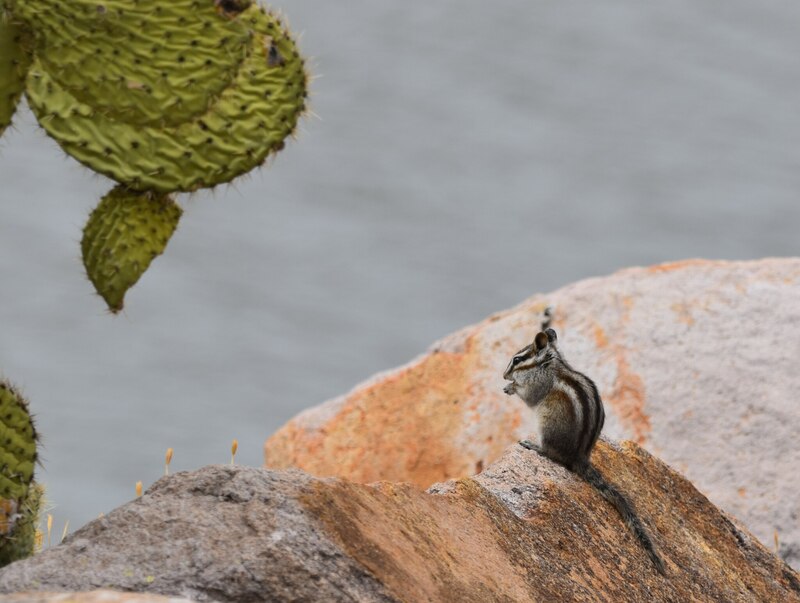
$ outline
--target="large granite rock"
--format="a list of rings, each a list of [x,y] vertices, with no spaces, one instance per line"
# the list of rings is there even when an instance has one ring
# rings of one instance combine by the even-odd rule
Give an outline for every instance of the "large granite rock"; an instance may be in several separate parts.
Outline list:
[[[196,600],[244,603],[259,601],[525,603],[532,601],[699,602],[800,602],[800,577],[728,516],[718,510],[683,477],[632,443],[618,447],[601,441],[594,457],[599,469],[629,495],[651,532],[668,568],[668,577],[660,576],[616,512],[588,484],[556,464],[516,445],[509,448],[499,461],[478,476],[435,485],[427,493],[409,484],[360,484],[334,478],[320,479],[296,470],[275,471],[231,466],[214,466],[162,478],[146,494],[80,529],[59,546],[0,570],[0,592],[40,590],[82,591],[99,587],[190,597]]]
[[[717,505],[739,518],[764,542],[780,541],[780,555],[800,568],[800,456],[800,294],[800,259],[770,259],[753,262],[692,261],[624,270],[606,278],[589,279],[545,295],[537,295],[510,310],[501,312],[434,345],[430,352],[403,367],[372,379],[346,395],[302,413],[269,439],[264,448],[267,467],[299,467],[318,476],[340,476],[357,481],[402,480],[425,486],[445,479],[476,474],[500,455],[507,445],[533,431],[532,416],[518,399],[504,396],[502,373],[511,354],[532,340],[546,307],[551,306],[562,349],[573,365],[596,380],[609,412],[605,432],[613,437],[633,439],[686,474]]]

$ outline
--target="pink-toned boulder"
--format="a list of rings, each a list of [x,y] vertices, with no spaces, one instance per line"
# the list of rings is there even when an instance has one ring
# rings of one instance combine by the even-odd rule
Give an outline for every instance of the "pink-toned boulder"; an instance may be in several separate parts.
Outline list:
[[[764,543],[779,547],[782,558],[800,568],[800,448],[797,436],[800,431],[800,260],[792,258],[744,262],[692,261],[623,270],[608,277],[585,280],[551,293],[532,297],[516,307],[494,315],[435,344],[428,353],[401,368],[380,375],[346,395],[303,412],[271,437],[265,445],[265,465],[274,468],[298,467],[319,476],[340,476],[365,483],[378,480],[409,481],[425,487],[437,481],[476,474],[498,457],[507,445],[533,432],[532,416],[519,399],[504,396],[502,373],[511,355],[530,341],[538,329],[546,306],[551,308],[562,351],[573,366],[596,380],[607,408],[606,435],[632,439],[683,472],[719,506],[742,520]]]

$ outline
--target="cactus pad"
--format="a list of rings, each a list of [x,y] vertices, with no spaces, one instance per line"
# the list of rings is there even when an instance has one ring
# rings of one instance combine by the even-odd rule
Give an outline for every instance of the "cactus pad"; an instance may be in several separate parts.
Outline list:
[[[17,1],[15,10],[36,33],[36,55],[58,86],[83,103],[115,120],[142,125],[175,125],[203,113],[230,83],[247,54],[250,41],[250,28],[234,14],[222,13],[213,0],[70,0],[38,0],[34,2]]]
[[[105,196],[91,215],[85,227],[81,244],[84,264],[89,278],[112,312],[121,311],[126,291],[136,283],[154,258],[163,252],[179,221],[182,210],[168,195],[149,192],[128,191],[122,186],[118,186]]]
[[[235,3],[216,0],[215,19],[221,19],[236,32],[244,27],[248,35],[242,59],[224,88],[203,111],[177,124],[168,118],[156,124],[143,112],[145,124],[127,116],[137,112],[120,109],[111,111],[93,104],[100,95],[89,89],[73,93],[78,78],[66,88],[49,69],[44,59],[37,57],[31,67],[26,91],[30,104],[40,123],[65,151],[89,167],[137,190],[190,191],[227,182],[263,163],[269,153],[280,150],[286,137],[294,132],[299,115],[305,110],[306,76],[303,63],[292,40],[277,18],[253,5],[231,16],[221,8]],[[228,54],[226,48],[216,48],[217,55]],[[180,101],[184,107],[195,102],[185,99]],[[175,109],[173,117],[186,113]]]
[[[0,380],[0,567],[15,560],[29,556],[33,552],[35,531],[41,494],[41,488],[33,482],[34,468],[37,459],[36,442],[36,431],[25,400],[10,384]]]
[[[2,1],[0,0],[0,136],[10,123],[24,87],[25,77],[31,60],[31,56],[29,51],[30,39],[25,30],[20,24],[14,22],[6,11]]]
[[[0,500],[22,500],[27,494],[29,485],[33,478],[34,468],[37,456],[36,447],[36,432],[25,399],[6,382],[0,381]]]
[[[38,524],[44,491],[44,487],[34,482],[28,490],[26,497],[19,501],[9,501],[0,499],[0,568],[12,562],[29,557],[36,551],[36,529]]]

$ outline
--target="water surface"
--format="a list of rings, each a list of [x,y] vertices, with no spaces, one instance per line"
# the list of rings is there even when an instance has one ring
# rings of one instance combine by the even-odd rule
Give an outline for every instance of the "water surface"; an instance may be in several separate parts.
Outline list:
[[[186,212],[167,252],[128,295],[125,314],[112,318],[83,275],[78,241],[88,213],[112,184],[65,157],[25,113],[0,142],[0,326],[0,370],[28,394],[43,436],[43,470],[58,531],[68,519],[73,528],[133,497],[136,480],[149,484],[162,473],[164,450],[174,447],[174,471],[229,460],[230,441],[239,438],[239,462],[260,465],[263,439],[300,410],[347,390],[375,372],[410,360],[437,338],[541,291],[623,267],[698,256],[737,259],[797,254],[800,180],[800,4],[773,0],[642,3],[631,0],[534,2],[443,0],[435,3],[321,2],[281,2],[314,65],[313,117],[271,166],[220,190],[182,198]]]

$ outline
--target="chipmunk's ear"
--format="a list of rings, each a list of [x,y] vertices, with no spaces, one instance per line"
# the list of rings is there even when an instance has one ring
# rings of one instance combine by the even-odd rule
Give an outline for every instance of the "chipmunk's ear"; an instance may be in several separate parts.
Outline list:
[[[548,335],[544,332],[539,332],[535,337],[534,342],[534,346],[537,352],[541,351],[549,344],[549,340]]]
[[[547,336],[549,343],[553,343],[557,341],[557,335],[554,329],[550,328],[549,328],[544,331],[544,332]]]

